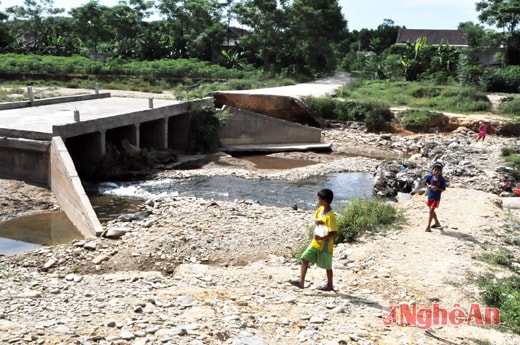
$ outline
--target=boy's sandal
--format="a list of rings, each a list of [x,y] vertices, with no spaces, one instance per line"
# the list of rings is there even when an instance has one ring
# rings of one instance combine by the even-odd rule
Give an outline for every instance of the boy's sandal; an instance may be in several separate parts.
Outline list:
[[[290,284],[299,288],[303,288],[302,289],[305,287],[301,285],[299,281],[300,280],[292,279],[294,280],[289,280],[289,282]]]
[[[439,225],[435,224],[430,227],[432,228],[441,228],[442,227],[439,223]]]
[[[333,291],[333,287],[332,289],[328,284],[324,284],[320,286],[317,289],[321,291]]]

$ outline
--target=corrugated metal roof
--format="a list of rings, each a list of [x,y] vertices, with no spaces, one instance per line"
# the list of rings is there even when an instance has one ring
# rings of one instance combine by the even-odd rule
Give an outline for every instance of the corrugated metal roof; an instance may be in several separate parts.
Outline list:
[[[451,46],[456,46],[465,47],[468,45],[463,33],[461,30],[444,30],[422,29],[399,29],[398,36],[396,42],[398,44],[402,44],[407,42],[414,43],[418,38],[425,37],[427,38],[426,43],[430,45],[439,45],[442,43],[447,43]]]

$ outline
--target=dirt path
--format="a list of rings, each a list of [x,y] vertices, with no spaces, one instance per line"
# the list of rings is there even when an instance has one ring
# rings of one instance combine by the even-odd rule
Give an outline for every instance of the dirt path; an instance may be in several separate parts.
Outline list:
[[[332,94],[338,89],[352,80],[349,73],[343,72],[338,72],[334,76],[317,80],[312,82],[286,86],[270,88],[266,88],[243,91],[249,93],[255,93],[301,97],[319,97]],[[160,93],[142,92],[138,91],[122,90],[105,89],[100,85],[99,93],[110,93],[112,97],[146,98],[165,99],[176,99],[175,91],[165,91]],[[36,97],[47,97],[70,96],[75,95],[90,94],[94,93],[94,89],[70,88],[48,87],[35,87],[33,90]]]
[[[421,308],[430,308],[433,302],[437,302],[444,308],[452,310],[456,304],[468,312],[472,303],[481,303],[478,287],[474,284],[474,278],[486,272],[493,272],[506,275],[512,274],[495,266],[491,266],[479,260],[482,255],[498,248],[509,247],[502,241],[507,237],[510,230],[506,225],[512,215],[497,206],[498,197],[477,190],[458,189],[448,189],[443,196],[438,213],[442,226],[441,230],[434,229],[432,233],[425,233],[428,213],[423,196],[417,196],[399,205],[405,212],[408,222],[402,229],[397,229],[386,236],[379,237],[374,240],[366,238],[362,243],[353,245],[352,256],[359,262],[370,262],[376,269],[372,276],[378,277],[369,281],[367,285],[382,295],[386,299],[386,304],[415,303]],[[439,334],[452,339],[493,339],[493,344],[502,344],[507,343],[503,334],[480,327],[468,326],[460,327],[448,326],[437,329]],[[520,251],[513,246],[509,248],[517,258]],[[406,330],[417,333],[417,329]]]

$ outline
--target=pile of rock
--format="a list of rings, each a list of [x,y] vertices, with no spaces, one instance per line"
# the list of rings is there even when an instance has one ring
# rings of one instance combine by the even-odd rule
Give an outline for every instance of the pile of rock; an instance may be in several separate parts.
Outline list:
[[[483,144],[475,142],[474,131],[462,129],[448,136],[429,134],[403,139],[393,136],[388,139],[390,146],[402,148],[403,152],[409,155],[407,159],[389,160],[384,160],[376,167],[374,182],[374,193],[379,196],[386,197],[395,197],[399,192],[408,193],[423,193],[425,188],[424,180],[433,162],[441,162],[444,166],[443,175],[447,180],[448,186],[470,188],[505,196],[511,194],[511,190],[504,190],[503,181],[510,181],[513,185],[520,177],[518,171],[500,162],[494,161],[494,157],[500,157],[500,150],[507,146],[520,148],[520,143],[513,138],[496,138]]]

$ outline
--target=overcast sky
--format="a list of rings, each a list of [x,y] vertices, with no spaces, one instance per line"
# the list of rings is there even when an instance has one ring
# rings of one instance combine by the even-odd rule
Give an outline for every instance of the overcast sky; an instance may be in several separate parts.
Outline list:
[[[471,0],[399,0],[395,1],[383,0],[339,0],[342,11],[348,22],[349,31],[365,28],[374,29],[386,19],[392,19],[395,25],[404,26],[409,29],[457,29],[459,23],[470,21],[478,23],[478,14],[475,10],[475,1]],[[54,7],[69,9],[85,5],[89,0],[54,0]],[[23,0],[0,0],[0,8],[4,9],[11,6],[23,4]],[[111,7],[117,4],[119,0],[99,0],[100,4]]]
[[[478,13],[475,9],[475,5],[476,1],[470,0],[400,0],[396,1],[378,0],[340,0],[339,3],[348,22],[348,27],[350,31],[364,28],[371,29],[375,29],[378,25],[382,24],[384,19],[389,19],[393,20],[395,25],[404,26],[409,29],[457,29],[459,22],[469,22],[478,23]]]

